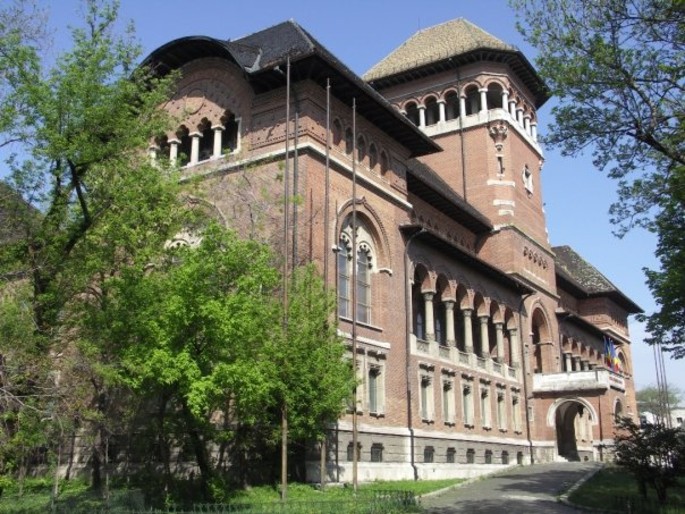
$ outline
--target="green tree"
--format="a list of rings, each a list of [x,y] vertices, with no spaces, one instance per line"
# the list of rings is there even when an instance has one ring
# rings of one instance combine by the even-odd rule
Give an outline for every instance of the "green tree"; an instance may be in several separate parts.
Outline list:
[[[119,364],[115,371],[119,380],[138,392],[161,398],[156,415],[158,430],[172,429],[163,436],[166,443],[190,449],[199,470],[204,498],[220,496],[219,484],[225,471],[241,474],[243,484],[251,467],[258,467],[261,449],[273,451],[279,442],[280,405],[287,402],[292,435],[300,439],[317,438],[340,414],[352,380],[349,366],[343,359],[344,348],[330,322],[333,301],[323,293],[323,284],[310,267],[297,272],[291,293],[290,314],[293,329],[286,338],[282,329],[281,277],[273,265],[274,255],[266,246],[253,241],[239,239],[234,233],[213,225],[203,229],[199,246],[170,249],[168,255],[151,265],[132,266],[101,284],[111,303],[106,311],[85,302],[83,319],[91,337],[98,348],[108,340]],[[219,459],[211,459],[212,450],[219,448]]]
[[[651,424],[641,428],[629,418],[625,417],[618,421],[614,438],[615,442],[614,450],[617,464],[626,468],[635,478],[642,496],[647,497],[648,486],[654,488],[659,502],[663,504],[667,501],[668,489],[674,485],[678,476],[683,473],[685,461],[685,432],[677,428],[668,428],[661,424]]]
[[[72,47],[50,63],[40,59],[42,39],[15,20],[30,20],[30,13],[20,11],[28,3],[18,2],[0,12],[0,145],[12,152],[7,160],[8,186],[23,199],[23,209],[0,209],[7,216],[15,234],[0,247],[0,289],[9,289],[16,276],[4,272],[20,270],[28,283],[30,323],[25,324],[31,335],[24,340],[34,346],[26,355],[52,356],[51,366],[27,368],[21,354],[13,353],[10,367],[35,371],[28,384],[56,384],[55,376],[62,377],[59,393],[64,409],[54,409],[53,427],[75,426],[93,438],[94,485],[100,485],[99,464],[107,421],[115,418],[109,410],[116,395],[106,373],[110,353],[106,345],[96,348],[80,334],[79,306],[86,302],[105,311],[109,299],[99,284],[134,263],[150,262],[181,225],[184,215],[175,174],[161,163],[153,164],[144,156],[150,140],[168,126],[169,120],[160,106],[170,96],[173,75],[161,80],[136,64],[141,52],[130,28],[122,36],[115,32],[118,4],[87,0],[83,26],[72,30]]]
[[[608,169],[609,176],[618,180],[618,200],[610,209],[612,222],[618,225],[617,235],[624,235],[631,227],[640,226],[656,233],[658,241],[657,254],[661,265],[659,270],[646,270],[649,286],[659,306],[659,311],[643,318],[651,335],[646,341],[652,344],[659,343],[674,351],[674,358],[685,357],[685,349],[682,344],[685,327],[685,278],[683,274],[683,209],[685,202],[685,146],[682,125],[685,113],[685,10],[679,0],[601,0],[589,2],[581,0],[510,0],[520,18],[519,30],[539,52],[536,63],[551,92],[560,102],[551,109],[555,121],[549,129],[544,142],[561,149],[563,155],[574,156],[588,149],[592,152],[594,164],[600,169]]]
[[[669,407],[674,408],[680,405],[683,395],[681,390],[673,386],[669,387],[667,398],[665,398],[663,392],[659,390],[656,386],[651,385],[641,389],[636,392],[636,398],[638,405],[639,412],[649,412],[657,416],[661,419],[666,413],[666,400]]]

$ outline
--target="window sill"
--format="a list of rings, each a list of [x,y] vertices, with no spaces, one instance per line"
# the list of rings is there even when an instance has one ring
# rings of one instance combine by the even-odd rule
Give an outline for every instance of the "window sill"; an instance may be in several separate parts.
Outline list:
[[[502,433],[507,433],[508,431],[509,430],[505,428],[501,428],[498,430]]]
[[[464,423],[464,427],[466,428],[470,428],[471,429],[475,428],[475,425],[471,423]]]
[[[369,412],[369,416],[371,417],[378,418],[384,418],[385,416],[384,412]]]
[[[383,331],[382,327],[377,326],[364,322],[358,320],[356,323],[357,325],[368,329],[377,332],[382,333]],[[352,318],[344,316],[338,316],[340,321],[352,324],[353,322]]]

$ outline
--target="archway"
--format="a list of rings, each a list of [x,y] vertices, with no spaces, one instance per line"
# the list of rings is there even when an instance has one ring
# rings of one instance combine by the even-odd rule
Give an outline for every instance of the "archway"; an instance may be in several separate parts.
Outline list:
[[[578,440],[584,440],[591,439],[591,429],[589,425],[593,416],[584,403],[574,400],[567,400],[557,406],[555,413],[555,423],[558,455],[569,461],[579,461],[580,457],[578,451]]]

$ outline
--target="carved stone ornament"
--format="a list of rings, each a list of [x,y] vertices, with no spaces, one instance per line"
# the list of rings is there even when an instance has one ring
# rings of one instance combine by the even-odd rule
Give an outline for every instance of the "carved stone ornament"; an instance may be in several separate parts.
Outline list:
[[[489,131],[490,135],[493,139],[498,152],[502,151],[504,141],[508,134],[508,127],[506,123],[500,121],[490,126]]]

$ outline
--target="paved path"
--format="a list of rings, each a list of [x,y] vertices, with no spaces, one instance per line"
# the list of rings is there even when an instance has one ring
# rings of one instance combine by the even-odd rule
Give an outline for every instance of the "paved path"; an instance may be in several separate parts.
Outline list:
[[[571,507],[558,502],[557,497],[566,491],[590,472],[600,466],[595,463],[553,463],[511,468],[507,471],[473,482],[438,495],[421,499],[426,513],[437,514],[476,513],[481,514],[531,514],[535,513],[554,514],[567,514],[579,511]]]

